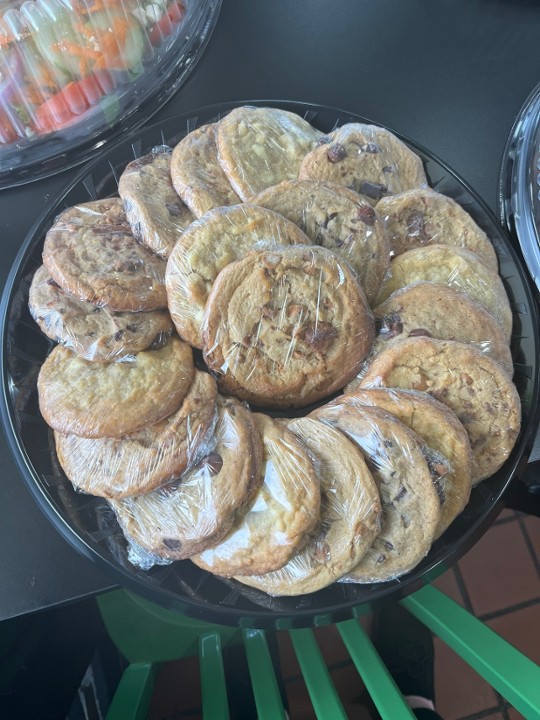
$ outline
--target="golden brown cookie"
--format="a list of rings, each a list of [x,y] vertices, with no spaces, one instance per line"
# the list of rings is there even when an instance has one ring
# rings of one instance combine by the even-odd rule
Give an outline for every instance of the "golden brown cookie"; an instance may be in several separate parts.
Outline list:
[[[472,345],[481,352],[499,362],[511,378],[513,374],[513,361],[509,345],[500,324],[484,307],[473,300],[465,293],[443,284],[419,281],[395,291],[389,298],[373,309],[376,325],[376,335],[371,352],[373,357],[409,337],[424,336],[445,340],[451,340]]]
[[[378,126],[358,123],[349,123],[320,138],[317,147],[307,154],[303,160],[299,172],[299,178],[325,180],[345,186],[359,194],[372,205],[376,205],[383,196],[399,193],[412,188],[427,186],[427,181],[421,159],[393,134],[387,130]]]
[[[178,194],[197,218],[208,211],[216,207],[233,205],[239,203],[240,199],[231,186],[218,161],[216,139],[216,124],[209,124],[196,129],[191,132],[176,145],[173,151],[171,165],[171,175],[173,186]]]
[[[299,116],[293,113],[275,108],[243,106],[233,110],[218,123],[217,130],[217,144],[219,161],[231,185],[242,200],[246,200],[261,191],[284,180],[296,178],[303,158],[315,145],[322,134]]]
[[[384,227],[376,211],[355,193],[342,186],[322,181],[304,180],[285,181],[267,189],[250,200],[255,204],[261,205],[281,214],[299,226],[314,244],[322,246],[334,252],[348,262],[357,274],[368,301],[372,301],[378,292],[383,278],[389,267],[390,259],[390,250]]]
[[[425,444],[448,460],[442,481],[438,486],[439,498],[442,502],[441,513],[434,538],[439,537],[464,508],[469,500],[472,483],[472,469],[473,457],[467,432],[453,411],[424,392],[399,389],[389,389],[381,388],[365,389],[359,388],[351,394],[339,399],[342,404],[358,404],[381,408],[395,417],[416,433]]]
[[[133,236],[124,212],[122,202],[119,198],[92,201],[75,206],[61,213],[46,235],[43,252],[43,263],[55,281],[66,291],[80,299],[117,311],[144,311],[165,308],[167,303],[164,279],[166,266],[164,260],[139,243]]]
[[[383,510],[381,531],[362,561],[344,577],[348,581],[365,583],[382,582],[394,579],[413,569],[428,552],[433,542],[440,515],[440,504],[436,488],[425,457],[419,437],[396,418],[380,409],[347,402],[342,403],[339,399],[314,411],[311,416],[338,428],[357,444],[364,456],[379,490]]]
[[[137,239],[154,252],[163,257],[167,258],[184,230],[195,219],[193,215],[174,190],[171,180],[171,148],[167,146],[158,146],[148,154],[138,158],[128,164],[119,179],[118,190],[132,233]]]
[[[215,282],[206,305],[203,327],[204,356],[209,368],[219,374],[221,384],[226,391],[262,407],[302,407],[323,397],[344,386],[357,372],[371,345],[374,333],[373,319],[363,292],[350,267],[325,248],[298,246],[279,250],[254,252],[223,269]]]
[[[155,556],[169,560],[185,559],[220,541],[229,531],[237,518],[251,502],[261,483],[262,442],[255,428],[250,411],[236,400],[218,398],[218,418],[215,433],[199,461],[180,477],[148,494],[111,501],[111,505],[127,537],[138,546]]]
[[[341,433],[328,425],[308,417],[282,421],[305,445],[314,458],[319,468],[321,487],[321,512],[320,521],[305,544],[281,569],[262,575],[238,577],[241,582],[264,591],[272,595],[297,595],[315,592],[333,583],[359,563],[371,546],[380,529],[380,518],[381,506],[377,487],[359,449]]]
[[[294,244],[310,244],[309,239],[297,226],[282,216],[267,209],[248,204],[242,204],[229,207],[217,208],[207,213],[187,229],[175,248],[167,264],[166,283],[169,309],[179,335],[195,347],[202,348],[202,333],[201,328],[205,306],[214,282],[220,271],[230,263],[241,258],[254,249]]]
[[[448,341],[418,337],[409,339],[377,356],[368,367],[360,387],[393,387],[425,391],[453,410],[467,431],[473,454],[473,483],[489,477],[499,469],[508,457],[515,444],[520,429],[521,415],[520,399],[515,387],[501,366],[469,345]]]
[[[59,345],[54,348],[41,367],[37,383],[40,409],[43,416],[48,425],[59,432],[87,437],[121,437],[167,417],[177,410],[187,393],[194,374],[192,351],[188,345],[176,337],[172,337],[166,345],[159,349],[140,352],[131,361],[102,364],[85,360],[75,355],[71,350]]]
[[[151,347],[158,347],[165,343],[172,333],[173,326],[169,313],[165,310],[159,310],[142,313],[117,313],[77,299],[62,290],[52,278],[44,266],[40,266],[34,275],[29,292],[29,308],[33,318],[47,337],[73,350],[77,355],[95,362],[108,362],[121,359]]]
[[[270,417],[260,414],[254,414],[255,424],[262,438],[264,447],[264,480],[246,514],[238,520],[228,536],[219,544],[206,550],[191,559],[200,567],[219,575],[228,576],[262,574],[278,569],[287,563],[318,522],[320,507],[320,484],[310,455],[295,435]]]
[[[429,246],[412,249],[398,256],[391,261],[390,270],[382,286],[376,301],[377,306],[389,298],[392,293],[399,289],[417,282],[424,281],[447,285],[464,293],[491,313],[500,324],[507,342],[510,340],[512,327],[512,310],[502,282],[499,276],[488,268],[474,253],[462,248],[434,244]]]
[[[484,231],[477,225],[469,214],[454,200],[429,188],[416,188],[397,195],[382,198],[377,207],[377,211],[385,224],[393,256],[396,256],[412,248],[435,243],[461,247],[474,252],[493,272],[498,272],[498,262],[494,248]]]
[[[75,487],[87,493],[108,498],[118,498],[143,494],[153,490],[185,470],[193,462],[200,450],[209,440],[208,434],[213,429],[216,412],[217,389],[214,379],[208,374],[196,370],[190,387],[178,410],[163,420],[146,426],[134,433],[117,438],[86,438],[54,432],[58,458],[65,473]]]

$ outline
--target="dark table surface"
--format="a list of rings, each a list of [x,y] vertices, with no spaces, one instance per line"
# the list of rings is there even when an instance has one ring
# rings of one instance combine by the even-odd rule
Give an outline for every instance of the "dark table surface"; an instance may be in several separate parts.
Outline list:
[[[497,183],[503,149],[514,120],[529,93],[540,80],[540,3],[517,0],[371,0],[224,0],[218,24],[204,54],[186,84],[157,116],[157,120],[205,105],[233,100],[282,99],[324,104],[355,112],[389,127],[419,143],[446,162],[475,189],[495,213],[497,206]],[[62,604],[111,588],[112,582],[89,560],[79,555],[56,531],[41,512],[21,478],[2,435],[0,440],[0,620]],[[31,225],[76,171],[67,171],[58,176],[15,189],[0,191],[1,282],[3,287],[14,258]]]

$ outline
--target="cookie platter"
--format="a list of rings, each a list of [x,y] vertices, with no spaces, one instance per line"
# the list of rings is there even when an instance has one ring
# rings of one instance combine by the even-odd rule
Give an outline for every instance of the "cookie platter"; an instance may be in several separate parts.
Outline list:
[[[53,345],[41,332],[28,311],[29,290],[34,274],[42,262],[43,242],[59,213],[78,204],[116,197],[119,181],[127,164],[150,153],[156,146],[176,146],[186,134],[228,115],[234,108],[245,103],[231,103],[200,110],[192,115],[176,117],[148,128],[115,145],[78,175],[74,182],[60,194],[47,213],[39,219],[21,249],[6,286],[2,308],[2,415],[10,444],[25,481],[53,524],[77,549],[106,567],[118,582],[163,605],[200,618],[230,624],[265,626],[307,625],[343,619],[384,598],[408,593],[438,575],[477,540],[501,507],[505,490],[524,468],[538,422],[538,323],[530,280],[502,230],[479,199],[451,170],[422,149],[407,143],[422,162],[429,186],[460,204],[490,238],[513,315],[511,349],[514,366],[514,381],[521,403],[521,430],[504,464],[486,465],[482,481],[473,488],[465,508],[438,538],[422,561],[417,558],[409,572],[383,582],[336,583],[312,593],[308,587],[300,596],[275,596],[237,580],[216,576],[187,560],[152,566],[133,563],[133,547],[128,544],[109,504],[103,498],[75,491],[66,476],[55,450],[54,436],[41,415],[38,404],[37,381],[40,370]],[[277,393],[276,385],[258,404],[268,416],[297,417],[288,424],[289,430],[306,434],[306,421],[299,419],[312,411],[332,416],[325,431],[339,436],[338,428],[350,421],[338,399],[337,410],[315,410],[338,392],[350,377],[335,386],[327,383],[319,393],[311,393],[297,409],[285,409],[290,398],[278,409],[268,409]],[[330,133],[339,126],[370,121],[336,109],[289,102],[260,101],[248,105],[278,108],[302,117],[321,133]],[[219,332],[225,323],[217,321],[211,347],[222,344]],[[311,333],[308,344],[314,345],[328,339],[320,329],[318,334]],[[274,271],[278,252],[273,247],[266,275]],[[261,434],[268,438],[273,430],[262,427],[264,414],[257,421]],[[370,205],[363,202],[361,214],[371,222]],[[245,393],[241,399],[253,402],[261,399]],[[313,250],[312,255],[320,253],[327,264],[326,251]],[[222,404],[220,422],[229,409]],[[355,338],[362,334],[357,330],[351,333]],[[366,187],[368,198],[374,187]],[[212,361],[208,347],[204,355]],[[404,488],[395,490],[402,497]]]

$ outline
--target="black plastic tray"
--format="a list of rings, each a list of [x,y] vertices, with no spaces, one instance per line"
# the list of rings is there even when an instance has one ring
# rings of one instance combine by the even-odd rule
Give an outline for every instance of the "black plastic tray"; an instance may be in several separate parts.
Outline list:
[[[473,489],[469,505],[435,544],[426,558],[411,572],[395,581],[370,585],[337,584],[316,593],[294,598],[274,598],[236,583],[215,577],[184,561],[143,571],[128,563],[126,543],[112,512],[103,500],[75,492],[56,461],[51,433],[38,411],[36,376],[52,344],[43,336],[27,310],[29,282],[40,261],[44,235],[59,212],[70,205],[115,194],[119,175],[128,161],[165,142],[173,145],[196,126],[218,119],[241,101],[201,109],[190,115],[180,115],[132,134],[129,139],[108,148],[102,157],[86,167],[56,199],[37,222],[21,248],[8,279],[2,299],[0,364],[2,376],[1,415],[8,441],[25,482],[50,521],[77,550],[100,564],[116,582],[170,609],[205,620],[247,627],[297,627],[330,623],[369,611],[380,600],[402,597],[438,576],[477,541],[502,507],[504,493],[523,473],[534,439],[540,415],[539,390],[539,326],[533,287],[528,275],[503,230],[480,199],[453,171],[420,147],[407,143],[423,158],[431,186],[461,203],[492,240],[499,258],[500,270],[514,312],[513,355],[515,363],[515,380],[523,405],[522,429],[510,458],[494,476]],[[248,104],[269,105],[297,112],[326,133],[345,122],[371,122],[345,111],[301,103],[264,100]]]

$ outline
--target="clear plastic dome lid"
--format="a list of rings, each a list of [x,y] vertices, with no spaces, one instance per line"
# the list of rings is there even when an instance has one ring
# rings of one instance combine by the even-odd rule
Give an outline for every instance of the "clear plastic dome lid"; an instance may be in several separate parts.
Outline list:
[[[0,187],[10,186],[55,173],[86,159],[98,148],[114,137],[121,124],[123,132],[139,125],[155,113],[185,79],[201,53],[217,18],[221,0],[28,0],[24,2],[0,2]]]
[[[525,261],[538,289],[540,289],[540,85],[538,85],[526,100],[514,124],[505,149],[499,183],[499,208],[501,220],[509,230],[517,235]]]

